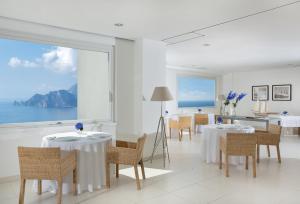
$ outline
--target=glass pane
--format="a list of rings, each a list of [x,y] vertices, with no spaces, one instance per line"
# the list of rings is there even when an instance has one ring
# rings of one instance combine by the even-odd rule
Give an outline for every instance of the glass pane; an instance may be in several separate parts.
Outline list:
[[[187,77],[181,76],[177,78],[178,88],[178,106],[179,108],[188,107],[210,107],[215,106],[215,90],[216,88],[215,81],[216,80],[197,77]]]
[[[32,122],[45,121],[68,120],[77,119],[77,50],[71,48],[13,40],[0,39],[0,123],[9,123]]]
[[[78,92],[78,119],[92,119],[107,120],[111,120],[111,114],[110,91],[110,80],[109,57],[109,53],[103,52],[99,52],[83,50],[78,50],[78,83],[79,87]]]

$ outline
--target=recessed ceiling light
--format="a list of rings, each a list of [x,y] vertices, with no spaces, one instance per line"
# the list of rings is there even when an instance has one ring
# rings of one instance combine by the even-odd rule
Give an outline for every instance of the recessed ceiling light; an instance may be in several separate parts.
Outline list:
[[[210,46],[210,44],[208,43],[204,43],[203,46]]]
[[[115,23],[114,25],[118,27],[122,27],[124,25],[121,23]]]

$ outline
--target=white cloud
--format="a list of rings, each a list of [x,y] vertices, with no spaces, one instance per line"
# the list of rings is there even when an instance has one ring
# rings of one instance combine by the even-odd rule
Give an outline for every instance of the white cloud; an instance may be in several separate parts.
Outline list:
[[[52,70],[58,72],[72,72],[76,71],[75,57],[75,53],[73,49],[69,48],[61,47],[56,47],[56,49],[50,51],[43,54],[42,56],[42,60],[44,67]]]
[[[16,57],[13,57],[9,60],[8,65],[12,67],[17,67],[21,65],[21,60]]]
[[[20,67],[33,68],[39,66],[34,62],[33,62],[26,60],[22,60],[16,57],[13,57],[9,60],[8,65],[14,68],[16,67]]]
[[[8,65],[13,68],[18,67],[32,68],[39,67],[49,69],[55,72],[65,73],[66,72],[72,72],[76,71],[76,64],[75,59],[76,61],[76,55],[75,51],[71,48],[59,47],[53,47],[55,48],[42,54],[42,56],[32,61],[27,60],[23,60],[16,57],[13,57],[9,60]]]

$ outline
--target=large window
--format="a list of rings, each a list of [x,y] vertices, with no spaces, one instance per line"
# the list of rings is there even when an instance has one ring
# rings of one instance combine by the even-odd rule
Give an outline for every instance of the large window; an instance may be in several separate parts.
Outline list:
[[[177,78],[178,90],[178,106],[179,108],[190,107],[210,107],[215,106],[215,91],[216,87],[214,79],[210,79],[191,76],[178,76]]]
[[[63,47],[12,40],[0,39],[0,123],[12,123],[61,120],[77,119],[77,66],[76,49]]]

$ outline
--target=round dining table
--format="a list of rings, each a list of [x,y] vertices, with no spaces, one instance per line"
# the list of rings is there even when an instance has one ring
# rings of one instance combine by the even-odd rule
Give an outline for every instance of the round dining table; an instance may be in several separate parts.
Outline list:
[[[226,136],[227,133],[253,133],[255,132],[255,128],[250,126],[243,125],[229,124],[211,124],[213,125],[209,125],[203,126],[203,130],[201,144],[201,156],[203,161],[207,163],[215,163],[219,162],[219,149],[220,137],[222,136]],[[234,164],[236,165],[241,163],[244,159],[244,157],[238,156],[233,156],[229,157],[229,164]]]
[[[78,174],[77,176],[78,180],[77,193],[79,194],[86,191],[93,192],[94,189],[98,189],[102,188],[105,184],[105,157],[107,145],[112,143],[112,135],[104,132],[84,131],[68,132],[54,134],[43,137],[42,143],[41,147],[60,147],[62,154],[62,156],[72,150],[77,150],[77,164]],[[56,192],[57,188],[57,184],[56,181],[44,180],[42,182],[42,191],[44,192],[48,191],[52,192]],[[64,195],[72,191],[72,173],[64,178],[62,191]],[[37,191],[37,180],[34,183],[34,190]]]

